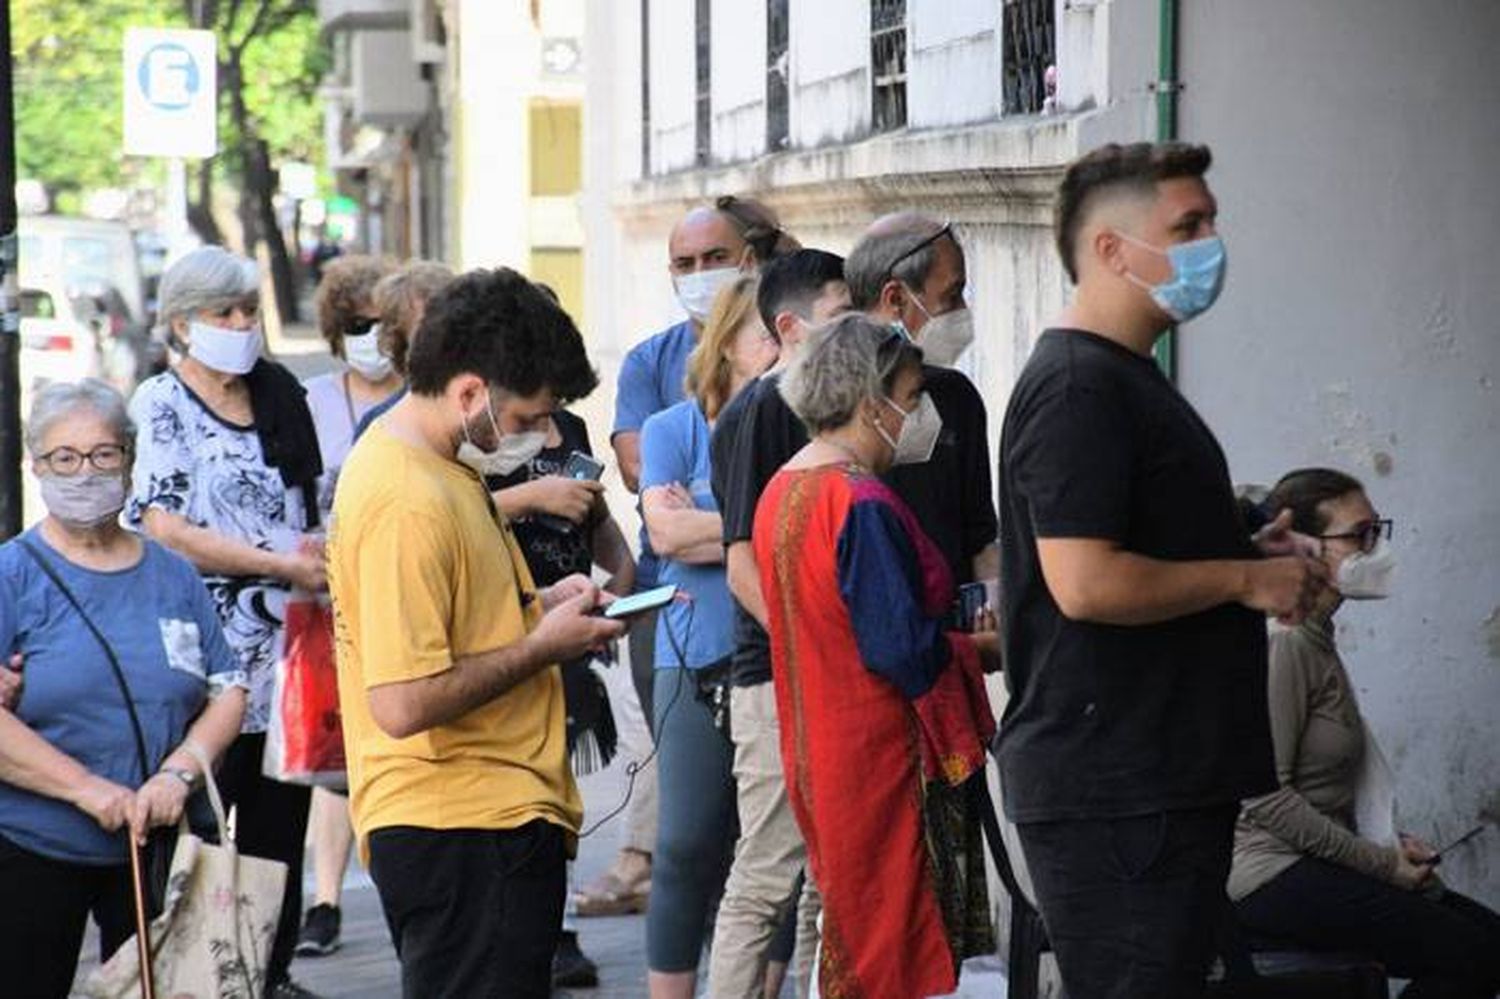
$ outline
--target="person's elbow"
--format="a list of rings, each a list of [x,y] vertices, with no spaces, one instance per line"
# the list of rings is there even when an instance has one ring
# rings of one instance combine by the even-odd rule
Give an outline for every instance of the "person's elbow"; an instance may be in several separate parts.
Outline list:
[[[373,688],[368,693],[367,697],[372,719],[382,732],[393,739],[405,739],[418,734],[429,727],[413,699],[405,696],[405,692],[390,686]]]
[[[1044,581],[1054,603],[1062,615],[1071,621],[1085,623],[1114,623],[1119,610],[1114,587],[1118,579],[1108,543],[1089,540],[1063,539],[1044,539],[1038,542],[1038,554]]]

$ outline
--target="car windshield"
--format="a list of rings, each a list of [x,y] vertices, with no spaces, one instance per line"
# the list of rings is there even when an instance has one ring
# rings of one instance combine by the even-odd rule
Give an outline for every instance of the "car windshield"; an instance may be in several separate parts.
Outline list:
[[[22,290],[19,295],[20,316],[24,319],[52,319],[56,318],[55,304],[50,294],[42,291],[28,290]]]
[[[112,276],[112,244],[106,240],[79,236],[67,236],[62,240],[64,273],[72,280],[84,276],[108,279]]]

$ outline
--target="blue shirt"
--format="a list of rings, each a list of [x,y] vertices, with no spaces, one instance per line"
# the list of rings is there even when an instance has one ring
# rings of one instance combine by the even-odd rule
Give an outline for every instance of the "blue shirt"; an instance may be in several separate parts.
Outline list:
[[[189,561],[146,539],[142,559],[132,568],[108,572],[87,569],[68,562],[33,528],[24,535],[66,584],[115,651],[135,702],[152,771],[179,745],[211,694],[229,686],[246,686],[244,667],[226,642],[204,582]],[[0,657],[23,653],[25,686],[14,714],[43,739],[97,775],[133,790],[143,782],[130,716],[104,651],[61,592],[17,542],[0,545]],[[104,832],[87,814],[64,801],[32,793],[0,780],[0,835],[26,850],[65,862],[102,865],[124,862],[124,834]]]
[[[616,412],[612,436],[624,432],[641,432],[649,417],[686,399],[685,380],[687,359],[698,342],[690,320],[685,320],[644,340],[629,351],[622,364],[617,383]],[[657,585],[658,560],[651,548],[643,525],[640,534],[640,556],[637,563],[636,589],[645,589]]]
[[[693,598],[691,605],[673,602],[658,617],[654,660],[657,669],[681,666],[672,638],[681,646],[687,668],[702,668],[727,660],[734,650],[733,605],[723,565],[693,565],[662,558],[658,576],[659,583],[675,583]],[[697,402],[688,399],[647,419],[642,436],[642,471],[640,484],[643,494],[647,488],[678,483],[687,488],[699,510],[718,512],[710,485],[709,426]]]

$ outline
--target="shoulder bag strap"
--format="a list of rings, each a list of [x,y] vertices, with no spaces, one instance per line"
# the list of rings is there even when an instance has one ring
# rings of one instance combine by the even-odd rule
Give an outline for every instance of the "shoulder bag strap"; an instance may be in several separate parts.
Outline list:
[[[143,782],[150,779],[153,771],[148,761],[145,738],[137,711],[121,665],[112,647],[85,611],[46,557],[24,537],[16,541],[58,589],[76,612],[104,652],[129,714]]]

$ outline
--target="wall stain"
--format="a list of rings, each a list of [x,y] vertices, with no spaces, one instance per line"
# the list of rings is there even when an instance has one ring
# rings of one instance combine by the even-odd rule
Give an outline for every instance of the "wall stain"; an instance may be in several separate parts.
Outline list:
[[[1483,621],[1482,626],[1485,634],[1489,657],[1500,662],[1500,606],[1497,606]]]

